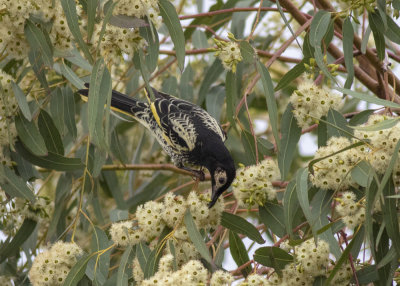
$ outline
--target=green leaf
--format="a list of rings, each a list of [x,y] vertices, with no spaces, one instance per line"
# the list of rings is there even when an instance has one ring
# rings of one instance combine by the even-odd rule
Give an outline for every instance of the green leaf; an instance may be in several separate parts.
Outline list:
[[[361,50],[362,54],[364,54],[365,56],[366,50],[368,43],[370,37],[371,31],[370,25],[368,25],[366,30],[363,36],[362,42],[361,45]]]
[[[164,22],[166,25],[171,37],[175,47],[177,60],[178,60],[178,65],[181,71],[185,70],[184,69],[185,59],[185,39],[183,31],[181,26],[180,21],[174,6],[167,0],[159,0],[160,13],[162,17]]]
[[[229,246],[232,257],[237,265],[238,267],[246,263],[250,260],[245,246],[243,242],[239,237],[237,234],[232,231],[229,231]],[[246,277],[252,272],[252,269],[250,265],[247,266],[241,270],[242,274]]]
[[[64,155],[64,148],[62,140],[58,130],[54,123],[52,118],[51,117],[46,111],[42,109],[39,114],[38,123],[38,125],[40,133],[44,139],[44,141],[48,151],[62,155]]]
[[[397,257],[400,257],[400,236],[399,223],[397,211],[397,199],[387,198],[389,196],[395,195],[396,192],[394,184],[392,179],[389,179],[386,185],[383,189],[384,203],[382,207],[383,215],[383,219],[386,224],[386,230],[388,235],[392,242],[392,244],[397,253]]]
[[[317,238],[324,240],[329,243],[329,248],[331,252],[338,260],[341,254],[341,251],[330,227],[327,228],[317,236],[318,231],[329,225],[332,226],[329,221],[327,216],[331,213],[331,208],[333,195],[333,191],[319,189],[312,199],[310,204],[311,212],[311,221],[310,226],[311,226],[315,241],[317,241]]]
[[[354,181],[358,184],[363,187],[367,187],[368,185],[369,179],[368,175],[369,176],[371,170],[371,166],[365,161],[364,160],[360,162],[351,170],[351,176]]]
[[[102,171],[101,174],[101,183],[102,187],[104,190],[108,190],[116,202],[117,208],[123,210],[128,208],[123,196],[123,194],[116,174],[115,171]],[[111,163],[110,159],[106,162]]]
[[[347,76],[346,81],[344,85],[345,88],[350,88],[352,85],[354,77],[353,51],[354,32],[350,17],[348,17],[344,20],[343,25],[343,32],[342,30],[343,38],[343,48],[345,64],[347,71]]]
[[[159,39],[158,34],[155,28],[151,29],[150,26],[145,26],[147,27],[143,27],[139,28],[140,34],[147,42],[148,43],[147,48],[147,54],[145,58],[148,71],[151,73],[155,70],[158,64],[159,46]],[[150,25],[153,25],[150,21]],[[154,34],[153,36],[152,30],[153,30]]]
[[[69,132],[72,136],[74,138],[78,137],[77,136],[77,130],[75,120],[75,104],[74,95],[71,88],[67,86],[62,89],[62,92],[64,112],[63,111],[65,125],[66,125]]]
[[[84,166],[82,163],[80,158],[68,158],[55,153],[49,152],[47,156],[37,156],[33,154],[20,142],[16,142],[15,146],[18,153],[25,159],[35,165],[40,167],[58,171],[68,171],[79,170],[83,168]]]
[[[352,138],[353,130],[349,127],[348,126],[347,120],[343,117],[343,115],[337,111],[331,108],[328,112],[327,118],[327,122],[331,124],[327,124],[327,130],[328,138],[333,137],[339,137],[344,136],[342,137]]]
[[[298,126],[297,121],[293,114],[293,107],[289,103],[282,117],[281,122],[281,147],[278,153],[278,163],[281,175],[281,180],[284,181],[287,177],[295,154],[297,150],[297,144],[300,138],[301,134],[301,128]]]
[[[94,29],[96,13],[98,5],[98,1],[100,0],[87,0],[87,11],[86,11],[88,16],[87,29],[87,38],[91,40],[92,36]]]
[[[76,75],[74,71],[62,62],[58,65],[60,65],[60,70],[62,75],[74,86],[78,89],[83,89],[85,88],[83,80],[80,79],[79,76]]]
[[[373,35],[377,51],[378,58],[382,61],[384,59],[385,55],[385,40],[384,36],[382,32],[380,32],[380,27],[383,27],[383,23],[382,19],[379,14],[379,13],[375,12],[371,13],[370,11],[368,14],[368,19]]]
[[[127,272],[129,266],[128,266],[131,262],[133,258],[135,252],[131,245],[129,245],[125,250],[120,260],[117,275],[117,281],[116,286],[123,286],[128,285],[128,279],[129,277]]]
[[[366,123],[370,115],[374,113],[374,110],[364,110],[357,114],[352,117],[349,122],[349,126],[353,126],[360,125]]]
[[[320,47],[321,43],[322,40],[329,26],[331,17],[330,13],[324,10],[319,10],[314,16],[310,26],[310,34],[309,38],[311,46],[315,48]]]
[[[26,38],[28,41],[30,45],[31,50],[33,50],[39,52],[44,62],[48,67],[52,67],[53,65],[53,52],[52,47],[49,43],[44,33],[40,28],[36,27],[34,23],[27,19],[26,22],[25,28],[24,30]]]
[[[143,242],[141,242],[137,245],[136,250],[136,255],[138,259],[140,266],[144,273],[151,251],[147,245]]]
[[[110,264],[110,260],[111,250],[100,254],[99,252],[103,250],[108,248],[112,243],[108,238],[105,232],[98,227],[94,227],[92,238],[91,247],[92,252],[97,254],[90,259],[85,272],[89,279],[93,281],[95,285],[103,285],[106,281],[108,276],[108,272]]]
[[[65,14],[69,28],[75,40],[76,41],[83,52],[85,56],[89,61],[91,63],[93,63],[93,59],[90,53],[88,46],[83,39],[80,29],[79,22],[79,20],[76,9],[76,2],[73,0],[61,0],[61,4]]]
[[[14,254],[17,258],[19,255],[19,250],[22,245],[30,236],[36,227],[37,223],[35,220],[30,219],[26,218],[17,232],[10,242],[4,242],[1,247],[0,250],[0,263],[1,263],[8,258],[14,256]]]
[[[111,92],[111,78],[107,68],[105,65],[104,60],[100,58],[96,62],[93,68],[92,74],[90,80],[90,86],[88,100],[88,117],[89,133],[93,139],[97,137],[97,143],[102,142],[103,134],[102,121],[103,117],[103,113],[104,107],[109,96]],[[107,129],[108,124],[106,124]]]
[[[291,180],[285,190],[283,200],[283,204],[284,224],[286,228],[286,233],[288,233],[292,238],[293,234],[293,222],[295,218],[299,205],[299,203],[296,191],[297,190],[296,181],[297,180]]]
[[[200,86],[200,87],[197,104],[202,105],[211,86],[218,78],[222,73],[224,69],[219,59],[215,59],[213,63],[208,69]]]
[[[320,276],[316,277],[313,283],[313,286],[320,286],[324,285],[324,283],[326,279],[326,277],[324,276]]]
[[[148,26],[149,26],[146,22],[145,20],[138,18],[134,16],[130,16],[121,14],[119,15],[111,16],[109,20],[109,24],[120,28],[127,28],[125,29],[138,28]]]
[[[206,36],[204,32],[200,30],[196,29],[193,34],[192,36],[192,40],[193,46],[197,49],[203,49],[208,48],[208,41]]]
[[[19,106],[22,113],[27,120],[30,121],[32,120],[32,115],[28,105],[27,100],[25,95],[19,86],[13,81],[11,83],[14,94]]]
[[[244,234],[245,235],[252,240],[260,244],[264,243],[265,241],[262,237],[258,230],[254,227],[254,225],[250,223],[245,219],[239,216],[230,213],[224,212],[222,212],[221,221],[221,225],[227,228],[236,233]]]
[[[200,254],[208,263],[212,263],[212,259],[203,238],[197,228],[189,209],[188,209],[185,214],[184,219],[185,224],[190,238],[196,248],[196,249]]]
[[[366,285],[370,283],[378,280],[379,278],[378,274],[376,270],[376,265],[367,265],[356,272],[358,282],[362,285]],[[351,283],[355,284],[354,276],[351,281]]]
[[[292,262],[293,262],[293,256],[284,250],[278,247],[261,247],[255,251],[254,258],[254,260],[265,266],[274,268],[279,274],[283,268],[284,269],[286,265]]]
[[[353,129],[364,131],[377,131],[391,128],[398,124],[400,119],[398,118],[394,118],[392,119],[388,119],[377,123],[372,125],[364,126],[354,126]]]
[[[247,41],[241,41],[240,44],[240,52],[243,58],[243,61],[246,63],[254,63],[256,59],[256,56],[255,51],[251,44]]]
[[[85,274],[85,272],[87,265],[89,261],[95,254],[96,253],[92,253],[91,255],[84,254],[71,269],[68,274],[64,283],[63,286],[76,286],[81,280]]]
[[[181,76],[179,86],[179,94],[181,99],[187,100],[191,102],[194,102],[193,95],[193,88],[194,76],[195,74],[193,69],[190,64],[188,64]]]
[[[271,127],[278,149],[280,149],[280,144],[278,126],[278,113],[276,100],[274,94],[274,90],[271,77],[266,67],[258,60],[256,64],[257,66],[257,70],[261,77],[263,87],[266,98]]]
[[[400,44],[400,28],[397,24],[391,17],[387,17],[386,20],[387,18],[388,29],[384,31],[384,32],[388,39],[389,39],[393,42]]]
[[[296,189],[298,201],[309,224],[312,225],[312,218],[310,206],[308,196],[308,173],[306,168],[302,168],[298,170],[296,177]]]
[[[400,105],[394,102],[378,98],[379,97],[369,95],[364,93],[353,91],[352,90],[338,87],[334,87],[334,89],[335,89],[343,93],[343,94],[347,94],[364,101],[375,104],[385,106],[385,107],[400,108]]]
[[[28,147],[30,151],[36,155],[43,155],[47,154],[47,151],[45,143],[36,126],[32,120],[32,122],[28,121],[25,117],[21,116],[17,116],[15,119],[15,124],[19,137],[24,144]]]
[[[290,85],[296,79],[306,71],[304,64],[305,62],[303,59],[301,62],[297,64],[286,73],[280,80],[275,88],[275,92]]]
[[[125,220],[129,219],[129,214],[128,210],[115,209],[110,211],[110,218],[111,222],[116,222]]]
[[[159,261],[162,255],[163,255],[163,251],[165,247],[166,243],[160,238],[158,245],[151,252],[148,259],[144,272],[144,278],[147,279],[155,275],[158,269]],[[164,232],[165,231],[169,233],[171,229],[167,228],[162,232]]]
[[[43,57],[40,51],[34,50],[31,49],[28,54],[29,61],[36,76],[42,86],[47,90],[49,85],[46,78],[46,70],[44,67],[45,63],[44,65]]]
[[[225,90],[226,89],[221,86],[215,86],[210,89],[206,98],[206,109],[209,114],[214,118],[216,119],[219,124],[220,120],[220,119],[222,111],[221,106],[223,105],[225,98]]]
[[[284,224],[284,211],[282,206],[278,204],[270,202],[267,201],[264,206],[259,206],[259,214],[260,218],[263,223],[267,228],[271,229],[272,233],[273,233],[279,237],[283,237],[286,233],[286,228]]]
[[[64,117],[65,116],[64,111],[65,107],[64,106],[64,96],[62,90],[62,88],[57,88],[53,91],[52,96],[50,102],[50,111],[52,118],[60,133],[61,134],[63,135],[64,133],[65,124]]]
[[[231,126],[236,126],[235,121],[235,112],[237,101],[238,96],[237,85],[237,74],[232,72],[233,71],[228,71],[226,74],[225,86],[226,90],[226,116],[228,120],[231,124]]]
[[[24,198],[32,202],[36,201],[35,200],[35,196],[33,192],[29,189],[25,181],[20,177],[15,174],[12,170],[5,166],[0,165],[0,184],[6,193],[12,197],[19,197]]]

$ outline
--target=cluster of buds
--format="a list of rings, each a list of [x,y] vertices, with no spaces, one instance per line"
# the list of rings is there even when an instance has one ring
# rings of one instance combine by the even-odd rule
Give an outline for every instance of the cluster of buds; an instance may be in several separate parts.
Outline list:
[[[253,165],[248,167],[243,166],[237,170],[237,176],[232,184],[233,188],[233,193],[240,206],[251,208],[257,205],[264,205],[266,201],[270,201],[276,199],[276,190],[272,183],[280,178],[280,172],[276,161],[270,158],[262,161],[257,165]]]
[[[332,190],[343,190],[355,185],[355,184],[349,172],[364,158],[363,156],[364,146],[353,148],[340,152],[342,150],[351,145],[352,143],[347,137],[333,137],[328,140],[327,145],[319,148],[316,153],[314,159],[324,158],[313,165],[313,174],[310,174],[310,179],[313,185],[325,190],[331,189]],[[339,153],[332,155],[337,152]]]
[[[361,202],[357,202],[355,194],[351,192],[344,192],[340,198],[335,198],[338,203],[336,206],[336,210],[342,218],[342,220],[348,228],[353,229],[358,225],[362,224],[365,220],[365,206]]]
[[[323,74],[323,71],[320,70],[316,62],[315,58],[311,58],[310,57],[308,65],[307,63],[304,63],[304,66],[306,70],[308,79],[312,80],[316,74]],[[327,57],[328,56],[324,55],[323,60],[328,70],[332,76],[337,76],[338,74],[338,72],[337,71],[340,66],[339,64],[328,64],[327,61]]]
[[[303,128],[309,128],[312,124],[319,123],[320,118],[327,115],[330,109],[339,109],[342,104],[342,99],[340,95],[332,92],[331,90],[326,87],[320,87],[316,85],[310,81],[304,81],[293,93],[290,98],[290,101],[294,109],[293,112],[299,126]]]
[[[52,286],[63,285],[70,270],[77,261],[77,257],[83,253],[81,248],[73,242],[67,243],[59,241],[46,251],[39,254],[35,259],[29,273],[30,280],[33,286]]]
[[[217,46],[216,53],[215,51],[215,56],[219,57],[223,65],[226,70],[232,70],[233,73],[235,73],[237,64],[243,59],[241,55],[240,48],[236,41],[237,41],[231,33],[228,33],[228,37],[231,41],[230,42],[222,41],[219,40],[214,38],[214,41]]]

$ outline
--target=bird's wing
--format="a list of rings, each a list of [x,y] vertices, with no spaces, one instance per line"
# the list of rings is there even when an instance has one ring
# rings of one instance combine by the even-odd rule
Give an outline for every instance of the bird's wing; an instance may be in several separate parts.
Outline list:
[[[190,114],[179,112],[173,112],[167,114],[161,118],[161,126],[164,133],[169,139],[174,149],[185,152],[191,152],[195,147],[198,135],[196,131],[195,126]]]
[[[155,90],[153,88],[154,93],[156,97],[156,101],[161,101],[165,100],[169,102],[168,107],[166,106],[164,107],[164,111],[173,109],[177,112],[188,113],[192,115],[193,117],[197,117],[201,124],[218,135],[224,142],[226,139],[226,134],[216,120],[210,114],[200,107],[192,103],[172,96]],[[176,106],[177,110],[174,108]]]

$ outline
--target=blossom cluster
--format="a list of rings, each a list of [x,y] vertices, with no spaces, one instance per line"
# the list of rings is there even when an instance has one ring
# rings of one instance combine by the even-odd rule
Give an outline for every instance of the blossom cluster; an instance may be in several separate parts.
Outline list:
[[[30,280],[33,286],[50,286],[63,285],[68,274],[73,265],[77,262],[77,257],[83,253],[81,248],[73,242],[69,243],[58,241],[47,250],[41,253],[36,257],[30,270],[29,275]]]
[[[156,274],[148,279],[142,281],[141,285],[144,286],[158,285],[173,286],[188,286],[207,285],[209,274],[202,264],[199,260],[191,260],[186,263],[177,271],[173,271],[173,255],[167,254],[160,259],[159,268]],[[219,270],[211,275],[210,285],[217,286],[231,285],[234,279],[230,273]]]
[[[183,222],[183,217],[188,208],[197,227],[205,229],[214,228],[219,225],[221,216],[224,206],[222,197],[220,197],[214,207],[209,210],[208,205],[210,198],[210,194],[198,194],[193,190],[186,199],[181,196],[176,196],[172,193],[167,193],[164,198],[164,202],[158,202],[150,201],[138,207],[135,214],[136,222],[130,220],[118,222],[112,224],[110,230],[111,237],[114,242],[121,246],[134,245],[143,241],[149,243],[150,248],[154,248],[161,233],[166,226],[173,229],[171,238],[174,245],[177,265],[181,266],[191,260],[198,259],[200,255],[190,240],[187,229]],[[134,267],[134,277],[137,282],[143,281],[143,273],[139,265],[139,261],[135,258],[133,263]]]
[[[339,215],[342,216],[342,220],[348,228],[353,229],[358,225],[362,224],[365,219],[365,206],[361,202],[357,202],[355,194],[352,192],[344,192],[341,197],[336,199],[338,203],[335,208]]]
[[[24,31],[25,20],[29,18],[30,14],[46,23],[52,22],[53,24],[49,33],[50,38],[54,46],[61,50],[68,50],[72,48],[72,34],[67,25],[67,21],[61,5],[61,1],[53,1],[53,2],[45,0],[15,0],[11,1],[7,0],[0,0],[0,6],[2,11],[0,17],[0,40],[1,50],[7,46],[7,51],[13,58],[21,59],[25,57],[28,51],[29,46],[25,38]]]
[[[326,87],[319,87],[312,82],[307,80],[299,85],[298,89],[294,91],[290,98],[290,101],[294,109],[293,112],[299,126],[303,128],[308,128],[313,124],[318,123],[320,118],[327,115],[330,108],[335,109],[339,109],[342,104],[342,99],[340,95],[332,92],[331,90]]]
[[[255,285],[312,285],[316,277],[329,275],[332,267],[329,257],[329,244],[323,240],[318,240],[316,245],[314,239],[309,239],[297,246],[288,248],[293,252],[294,257],[294,261],[286,265],[282,272],[282,276],[280,277],[275,273],[270,276],[267,283],[263,284],[251,284]],[[351,268],[348,264],[344,264],[336,274],[330,285],[348,285],[352,276]]]
[[[236,71],[236,67],[239,62],[243,60],[240,49],[238,44],[234,41],[227,42],[214,39],[215,44],[217,45],[217,49],[214,56],[218,56],[222,63],[225,69],[230,71],[231,69],[234,74]],[[234,39],[233,35],[229,37],[233,39]]]
[[[262,161],[257,165],[253,165],[248,167],[242,167],[237,170],[237,175],[232,184],[233,188],[233,193],[240,206],[253,207],[256,205],[264,205],[265,201],[270,201],[276,199],[276,189],[273,187],[272,182],[278,180],[280,177],[280,172],[277,163],[274,159],[269,158]]]
[[[159,13],[158,0],[122,0],[118,2],[113,11],[113,15],[121,15],[132,16],[138,18],[143,18],[147,17],[151,20],[157,29],[161,24],[159,20]]]
[[[331,137],[328,141],[326,146],[320,147],[315,154],[314,159],[322,159],[314,164],[313,167],[314,173],[310,175],[310,179],[313,185],[325,190],[331,189],[335,190],[338,189],[342,190],[355,185],[355,183],[350,174],[351,169],[364,158],[363,153],[365,150],[364,146],[355,147],[341,152],[339,152],[352,144],[352,143],[347,137]],[[332,155],[337,152],[339,153]]]
[[[354,134],[356,138],[363,140],[367,140],[369,144],[367,149],[365,148],[365,158],[371,165],[377,173],[382,174],[385,172],[394,153],[396,145],[400,138],[400,121],[392,127],[384,129],[378,130],[372,130],[372,131],[360,129],[358,130],[356,129]],[[370,116],[367,122],[363,127],[367,128],[380,123],[386,120],[394,120],[394,118],[389,116],[376,114]]]

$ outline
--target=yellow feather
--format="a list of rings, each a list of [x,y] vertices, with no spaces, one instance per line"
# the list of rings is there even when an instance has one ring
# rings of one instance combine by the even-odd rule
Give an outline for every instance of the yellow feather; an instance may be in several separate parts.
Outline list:
[[[150,108],[153,115],[156,121],[159,126],[160,128],[161,126],[160,118],[159,116],[156,109],[154,102],[153,101],[150,105]]]

